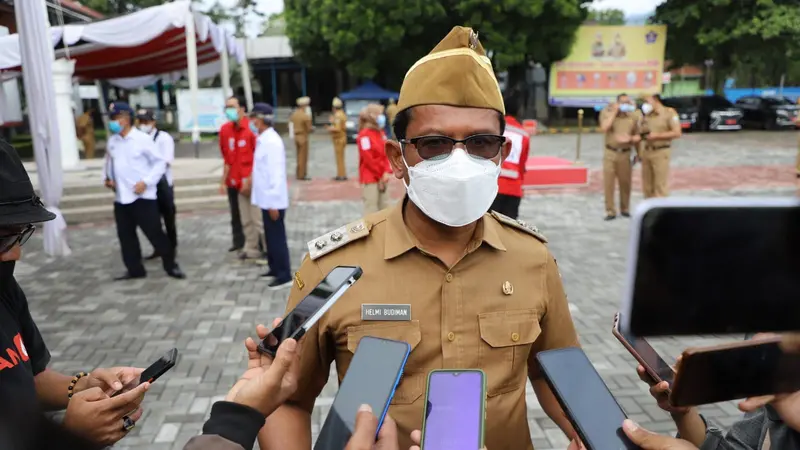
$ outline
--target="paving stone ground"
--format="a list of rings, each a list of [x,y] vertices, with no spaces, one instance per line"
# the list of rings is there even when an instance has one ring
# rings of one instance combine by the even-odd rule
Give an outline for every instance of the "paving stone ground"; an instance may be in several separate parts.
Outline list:
[[[270,292],[258,276],[260,268],[239,263],[226,251],[230,244],[229,215],[225,211],[179,216],[179,259],[189,278],[181,282],[167,278],[156,263],[148,263],[149,279],[114,284],[110,278],[123,270],[113,223],[89,224],[70,229],[70,242],[75,254],[65,259],[48,258],[41,250],[41,238],[37,234],[26,247],[24,259],[17,267],[18,278],[28,296],[34,316],[53,354],[53,368],[67,372],[119,365],[146,365],[172,346],[181,349],[181,363],[166,376],[154,384],[144,404],[147,412],[135,430],[116,447],[133,450],[180,449],[190,437],[199,433],[212,403],[222,397],[243,370],[243,339],[253,334],[255,323],[266,323],[283,312],[287,291]],[[635,374],[633,360],[609,332],[621,296],[629,227],[625,220],[604,223],[602,196],[593,184],[582,190],[529,193],[522,203],[521,217],[538,226],[548,237],[559,264],[584,350],[630,417],[653,430],[672,433],[675,428],[668,416],[658,409]],[[796,195],[793,171],[797,135],[790,131],[690,134],[676,145],[673,176],[678,181],[674,195]],[[293,205],[286,217],[293,264],[298,265],[308,240],[359,217],[361,208],[354,186],[327,182],[334,173],[331,143],[318,137],[313,140],[310,172],[315,181],[292,184]],[[566,439],[545,416],[531,392],[528,397],[530,430],[537,450],[566,449]],[[657,339],[652,343],[669,360],[689,346],[738,339],[742,336]],[[574,150],[574,135],[535,137],[534,153],[568,157]],[[741,416],[731,402],[703,408],[703,412],[715,423],[727,427]],[[600,167],[600,136],[584,136],[584,161],[593,170]],[[313,417],[316,432],[336,391],[335,382],[327,385]],[[352,177],[357,163],[354,146],[349,146],[347,160]],[[295,163],[290,151],[290,174]],[[634,204],[642,198],[636,190]]]

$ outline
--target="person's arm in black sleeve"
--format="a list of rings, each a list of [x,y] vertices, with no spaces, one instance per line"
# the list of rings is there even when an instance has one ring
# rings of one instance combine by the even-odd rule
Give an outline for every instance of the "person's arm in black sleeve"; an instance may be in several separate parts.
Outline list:
[[[258,411],[252,408],[236,403],[224,401],[218,401],[212,407],[210,418],[203,426],[203,435],[192,439],[185,445],[184,450],[237,450],[241,449],[248,450],[252,449],[259,431],[263,427],[265,420],[264,416]]]

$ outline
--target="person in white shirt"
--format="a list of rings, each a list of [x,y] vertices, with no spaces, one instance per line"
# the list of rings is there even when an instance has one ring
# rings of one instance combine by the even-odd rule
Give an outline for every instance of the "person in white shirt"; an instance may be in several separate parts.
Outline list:
[[[146,277],[146,271],[143,265],[140,245],[136,230],[138,226],[154,246],[155,250],[161,257],[164,269],[170,277],[181,279],[186,277],[176,262],[174,252],[162,228],[158,209],[156,187],[166,170],[167,164],[150,136],[137,129],[132,127],[134,112],[128,104],[123,102],[116,102],[109,105],[108,112],[110,116],[109,129],[112,134],[107,141],[104,174],[106,186],[115,191],[114,213],[123,259],[127,272],[114,280],[126,280]]]
[[[256,103],[250,113],[250,126],[257,137],[252,174],[252,185],[251,202],[262,210],[267,249],[267,259],[269,270],[261,276],[272,278],[268,289],[275,290],[291,286],[292,282],[291,267],[284,220],[286,211],[289,205],[285,150],[283,140],[273,128],[273,108],[267,103]]]
[[[141,109],[137,112],[138,126],[139,130],[151,136],[158,150],[166,162],[166,171],[157,184],[157,200],[159,212],[163,221],[167,236],[174,251],[177,252],[177,244],[176,211],[173,186],[174,182],[171,166],[174,160],[175,148],[174,141],[170,133],[157,129],[155,115],[152,110]],[[154,250],[152,254],[144,259],[151,260],[159,258],[158,252]]]

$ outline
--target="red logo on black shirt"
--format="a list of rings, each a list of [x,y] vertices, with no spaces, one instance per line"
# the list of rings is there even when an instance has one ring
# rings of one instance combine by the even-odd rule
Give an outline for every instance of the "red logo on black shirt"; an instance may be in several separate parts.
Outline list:
[[[9,348],[5,349],[5,355],[0,355],[0,371],[12,368],[16,366],[21,362],[26,362],[30,359],[20,333],[18,333],[13,339],[16,349]],[[2,357],[6,355],[8,359]]]

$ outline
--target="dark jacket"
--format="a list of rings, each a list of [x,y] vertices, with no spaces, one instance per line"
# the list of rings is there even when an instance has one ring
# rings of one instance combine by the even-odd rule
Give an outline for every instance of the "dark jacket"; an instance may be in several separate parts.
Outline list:
[[[202,435],[193,438],[185,445],[184,450],[248,450],[252,449],[259,431],[265,423],[265,418],[261,413],[249,407],[230,402],[220,401],[212,406],[210,418],[204,425]]]

